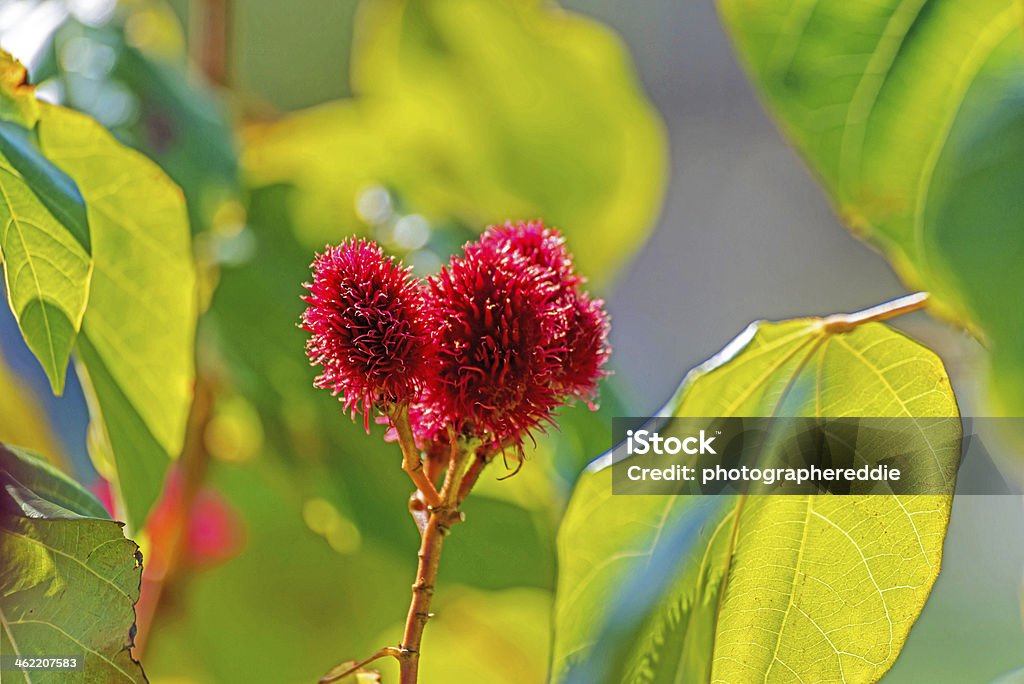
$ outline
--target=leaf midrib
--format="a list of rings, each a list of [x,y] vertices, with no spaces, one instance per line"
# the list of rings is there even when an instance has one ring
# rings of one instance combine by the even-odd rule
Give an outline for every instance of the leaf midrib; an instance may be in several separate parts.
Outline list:
[[[41,304],[40,309],[42,313],[46,334],[47,349],[50,357],[51,367],[55,378],[59,373],[59,366],[56,359],[56,352],[53,342],[53,335],[48,316],[42,289],[19,219],[12,202],[3,183],[0,183],[0,190],[11,217],[9,225],[14,225],[26,257],[26,262],[31,272],[38,299]],[[15,316],[19,315],[19,312],[15,311]],[[4,170],[10,172],[5,168],[0,166]],[[10,292],[8,296],[13,296]]]
[[[7,635],[12,647],[15,656],[20,657],[21,653],[19,649],[9,622],[6,617],[1,606],[0,607],[0,623],[3,627],[4,631]],[[32,684],[32,680],[29,676],[28,670],[21,670],[21,671],[27,684]]]
[[[729,545],[726,550],[725,561],[711,633],[710,649],[711,663],[708,674],[710,683],[712,680],[717,659],[714,655],[718,636],[718,626],[731,574],[731,568],[736,548],[744,507],[749,495],[740,493],[734,516]],[[810,360],[819,350],[824,342],[831,339],[832,335],[826,333],[823,328],[810,330],[811,340],[800,346],[791,354],[785,357],[783,363],[777,365],[774,372],[809,344],[810,347],[805,356],[798,362],[771,412],[771,416],[775,416]],[[759,378],[758,384],[762,383],[771,375],[770,373]],[[794,578],[798,571],[799,563],[794,568]],[[779,639],[781,640],[782,627],[779,628]]]
[[[38,545],[51,552],[64,557],[76,563],[102,581],[108,584],[130,602],[134,604],[135,601],[128,595],[126,591],[119,587],[111,580],[100,574],[82,560],[66,552],[60,550],[40,540],[36,539],[24,534],[16,534],[0,527],[0,534],[4,534],[18,540],[26,540]]]
[[[136,681],[129,673],[124,670],[115,662],[101,653],[83,643],[67,632],[51,622],[42,620],[18,620],[9,624],[36,624],[45,626],[54,630],[66,638],[100,659],[122,675],[130,682],[134,683]]]
[[[130,682],[136,681],[130,674],[126,672],[115,662],[101,653],[83,643],[70,634],[51,622],[43,620],[17,620],[12,622],[7,619],[0,607],[0,619],[16,653],[20,655],[10,626],[14,624],[39,624],[47,626],[58,632],[68,639],[105,662],[120,673]],[[101,575],[79,558],[25,534],[16,534],[0,526],[0,532],[17,540],[27,541],[37,544],[54,554],[62,556],[76,563],[113,588],[133,604],[135,603],[128,594],[111,580]],[[93,551],[110,542],[119,540],[113,539],[96,546]],[[25,672],[26,682],[31,683],[27,672]]]

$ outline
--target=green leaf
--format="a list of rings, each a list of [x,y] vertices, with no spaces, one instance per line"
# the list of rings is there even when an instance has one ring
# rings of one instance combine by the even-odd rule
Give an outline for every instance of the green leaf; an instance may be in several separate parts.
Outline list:
[[[0,120],[0,252],[8,301],[26,341],[46,372],[55,393],[62,393],[70,354],[83,320],[92,272],[90,233],[84,202],[75,182],[43,155],[34,142],[35,132],[26,127],[38,125],[38,111],[29,85],[5,81],[0,88],[1,118],[6,110],[15,120]],[[0,51],[0,68],[8,68],[12,75],[21,67]],[[29,102],[33,105],[28,115]]]
[[[666,135],[656,112],[644,96],[620,39],[604,26],[550,5],[521,0],[422,1],[375,0],[361,4],[353,63],[354,100],[336,102],[292,115],[277,123],[251,129],[245,164],[251,181],[259,186],[283,183],[294,186],[293,209],[307,245],[318,247],[361,225],[355,211],[356,194],[368,184],[392,188],[409,213],[422,213],[434,223],[457,222],[479,231],[487,223],[538,216],[566,231],[583,273],[606,282],[642,243],[655,221],[666,182]]]
[[[76,656],[85,660],[79,673],[58,672],[23,674],[24,682],[146,682],[141,666],[130,655],[142,568],[141,556],[135,543],[125,538],[119,523],[109,520],[101,504],[91,494],[41,460],[17,449],[0,446],[0,555],[4,560],[0,574],[0,654],[35,656]],[[12,680],[21,674],[8,673]]]
[[[937,577],[952,496],[612,496],[610,467],[599,458],[581,478],[560,529],[553,671],[557,682],[876,681],[892,666]],[[754,324],[717,356],[691,372],[663,413],[680,416],[782,416],[955,417],[959,412],[941,361],[931,352],[880,323],[869,323],[840,334],[829,331],[818,318]],[[936,435],[923,433],[913,449],[954,469],[959,454],[933,447]],[[929,424],[944,432],[943,443],[960,440],[959,420]]]
[[[188,220],[182,193],[152,161],[119,143],[91,118],[59,107],[44,106],[39,131],[41,150],[76,181],[86,201],[92,233],[94,271],[88,306],[77,346],[79,372],[88,391],[93,422],[92,453],[105,475],[115,475],[131,527],[139,527],[158,496],[168,464],[181,450],[192,393],[196,317],[195,280]]]
[[[24,71],[3,54],[1,110],[32,126],[31,132],[0,122],[0,179],[16,174],[24,187],[10,211],[36,210],[29,222],[8,221],[13,228],[1,233],[9,295],[29,345],[42,357],[56,389],[62,383],[69,350],[76,344],[78,371],[85,385],[91,415],[90,452],[101,474],[117,483],[129,524],[139,528],[159,495],[168,464],[181,450],[192,393],[194,344],[197,312],[194,269],[188,220],[182,193],[151,160],[117,142],[100,124],[85,115],[35,100],[31,87],[24,84]],[[38,330],[46,331],[52,354],[40,355]],[[87,257],[81,264],[55,249],[62,245]],[[25,294],[26,274],[32,274],[37,294]],[[82,264],[92,280],[71,277]],[[33,218],[46,206],[51,222]],[[40,286],[46,279],[60,283],[45,290]],[[45,296],[56,288],[62,297]],[[76,202],[61,201],[74,195]],[[71,307],[76,316],[64,315]]]
[[[721,15],[752,80],[779,123],[823,182],[840,214],[853,231],[882,250],[909,285],[932,292],[938,312],[968,324],[984,338],[993,353],[993,380],[1008,413],[1019,414],[1024,407],[1024,314],[1018,298],[1024,286],[1024,272],[1019,266],[1024,243],[1024,52],[1024,6],[1014,0],[983,0],[967,3],[920,0],[853,3],[840,0],[809,2],[766,0],[719,0]]]

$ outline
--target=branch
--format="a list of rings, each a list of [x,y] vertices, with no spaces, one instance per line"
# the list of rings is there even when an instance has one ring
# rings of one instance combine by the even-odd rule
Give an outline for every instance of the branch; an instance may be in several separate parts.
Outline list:
[[[485,467],[489,464],[493,457],[492,455],[484,455],[477,453],[473,462],[467,470],[459,489],[457,501],[460,505],[463,502],[475,485]]]
[[[339,673],[330,673],[319,679],[319,684],[329,684],[362,671],[365,666],[381,658],[390,656],[400,660],[400,653],[398,648],[388,646],[378,650],[375,654],[363,661],[353,664],[343,671]],[[344,666],[339,664],[335,669]]]
[[[401,684],[416,684],[422,636],[427,622],[432,615],[430,611],[444,538],[452,526],[462,520],[462,515],[459,511],[457,499],[463,477],[466,454],[454,433],[450,436],[452,449],[447,471],[440,495],[441,504],[429,509],[429,519],[422,536],[416,580],[412,587],[413,594],[399,651]]]
[[[216,85],[223,87],[228,86],[231,37],[231,25],[232,13],[230,0],[193,0],[190,7],[190,27],[193,59],[200,67],[205,76]]]
[[[183,553],[186,549],[188,528],[195,499],[205,480],[209,461],[209,454],[205,446],[203,435],[213,415],[216,393],[210,373],[201,367],[196,377],[193,401],[188,419],[185,441],[179,460],[179,466],[183,484],[179,495],[171,504],[169,529],[163,537],[152,538],[152,547],[148,553],[141,581],[141,594],[136,606],[137,633],[134,640],[133,657],[140,659],[148,642],[165,587],[181,568]],[[168,493],[165,488],[160,504],[164,505]]]
[[[416,579],[412,586],[412,596],[400,647],[385,647],[366,660],[346,667],[347,663],[334,669],[345,667],[344,672],[327,674],[320,680],[320,684],[329,684],[347,676],[358,673],[366,664],[385,656],[394,656],[400,663],[400,684],[417,684],[421,641],[426,624],[432,615],[430,611],[444,539],[453,525],[464,520],[458,505],[472,487],[489,458],[485,455],[476,454],[476,446],[461,441],[453,430],[449,432],[450,449],[443,487],[439,493],[425,473],[414,443],[406,407],[396,407],[391,417],[403,448],[404,468],[418,485],[418,490],[410,497],[409,509],[421,533]],[[476,456],[470,468],[464,467],[471,452]],[[436,503],[427,503],[426,497],[432,495]],[[410,456],[415,457],[415,466],[410,466]]]
[[[424,469],[419,450],[416,446],[406,406],[396,406],[389,417],[396,431],[403,454],[403,469],[410,477],[422,496],[425,503],[430,507],[440,506],[441,500],[434,483],[427,476]]]

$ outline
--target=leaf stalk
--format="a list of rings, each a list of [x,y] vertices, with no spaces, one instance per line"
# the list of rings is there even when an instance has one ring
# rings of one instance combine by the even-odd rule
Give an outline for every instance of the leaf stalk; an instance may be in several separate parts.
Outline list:
[[[917,292],[853,313],[834,314],[823,318],[823,325],[825,332],[835,334],[846,333],[865,323],[883,321],[923,309],[927,304],[929,297],[928,292]]]

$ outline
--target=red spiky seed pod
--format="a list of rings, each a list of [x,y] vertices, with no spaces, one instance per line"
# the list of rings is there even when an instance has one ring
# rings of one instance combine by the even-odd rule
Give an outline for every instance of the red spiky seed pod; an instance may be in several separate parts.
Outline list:
[[[428,280],[433,331],[437,350],[438,381],[429,383],[409,413],[421,442],[445,440],[447,427],[468,432],[499,447],[519,447],[531,430],[551,421],[552,412],[560,405],[576,397],[590,401],[596,396],[597,384],[610,352],[607,342],[608,320],[601,300],[594,300],[579,288],[585,280],[575,273],[572,258],[560,233],[537,220],[490,226],[476,242],[468,243],[440,274]]]
[[[556,278],[556,284],[562,288],[574,287],[583,281],[574,272],[573,259],[566,246],[565,239],[556,229],[548,227],[540,220],[510,222],[489,226],[481,236],[478,244],[470,243],[467,249],[488,249],[499,252],[504,251],[515,251],[523,255],[532,263],[551,269]]]
[[[609,318],[603,307],[603,300],[593,299],[585,291],[572,292],[570,310],[563,355],[562,372],[556,378],[555,382],[566,395],[584,400],[592,410],[596,410],[597,382],[608,373],[603,369],[611,353],[608,338],[610,323]]]
[[[453,257],[441,273],[428,279],[432,329],[437,350],[437,372],[434,380],[426,387],[416,413],[419,436],[436,439],[450,425],[458,431],[466,430],[496,446],[520,445],[528,432],[549,418],[561,400],[561,392],[554,380],[560,371],[560,357],[552,341],[562,337],[568,309],[557,288],[553,270],[533,263],[517,251],[476,243],[467,246],[464,255]]]
[[[532,263],[551,270],[552,283],[564,300],[567,316],[561,339],[551,339],[551,346],[561,349],[561,372],[552,381],[566,397],[585,399],[593,409],[597,391],[597,381],[606,374],[603,368],[610,355],[608,343],[609,321],[603,307],[604,301],[592,299],[582,288],[585,279],[576,274],[572,257],[560,232],[538,220],[508,223],[488,227],[481,237],[478,245],[471,245],[466,249],[487,249],[500,252],[513,251],[520,253]]]
[[[329,390],[343,402],[345,411],[354,417],[362,413],[367,431],[374,407],[411,402],[425,384],[429,371],[431,343],[426,327],[424,291],[419,281],[391,257],[387,257],[376,243],[352,238],[327,249],[314,260],[312,282],[304,284],[309,293],[302,298],[307,304],[300,327],[310,333],[306,351],[311,364],[322,368],[314,383],[316,387]]]

